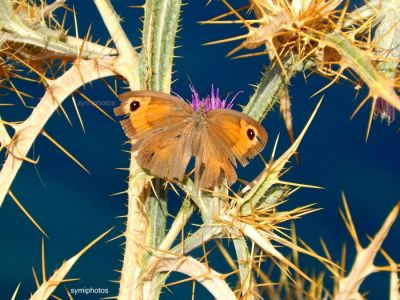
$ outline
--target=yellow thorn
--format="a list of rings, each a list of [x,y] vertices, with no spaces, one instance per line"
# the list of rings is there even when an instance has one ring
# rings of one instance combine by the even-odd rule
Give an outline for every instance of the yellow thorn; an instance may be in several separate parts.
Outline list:
[[[72,101],[76,112],[82,128],[83,132],[85,132],[85,129],[82,118],[77,105],[75,98],[73,94],[71,94]]]
[[[40,286],[40,284],[38,278],[38,277],[34,268],[35,267],[32,267],[32,271],[35,283],[37,288],[41,287]]]
[[[219,15],[209,20],[210,21],[215,21],[221,19],[225,17],[230,16],[234,14],[234,12],[230,11],[229,12]],[[245,5],[247,6],[243,6],[234,10],[237,12],[240,12],[244,10],[249,8],[249,5]]]
[[[371,108],[369,117],[368,122],[366,134],[365,140],[367,143],[368,139],[372,124],[374,113],[377,99],[375,98],[373,98]]]
[[[79,166],[86,172],[89,174],[90,174],[89,170],[81,163],[79,161],[54,139],[46,132],[43,130],[41,131],[42,135],[48,139],[51,142],[73,161]]]
[[[226,0],[222,0],[222,1],[235,16],[246,26],[249,31],[251,30],[251,28],[247,21],[240,15],[238,11],[233,8]]]
[[[205,43],[202,45],[212,45],[224,43],[244,39],[248,36],[248,34],[244,34],[242,35],[241,35],[233,37],[220,40],[218,40],[210,42]]]
[[[324,187],[322,187],[314,185],[310,185],[298,183],[285,181],[279,180],[276,182],[278,183],[290,186],[300,187],[316,189],[324,189]]]
[[[360,103],[357,107],[353,113],[350,118],[351,121],[355,116],[365,104],[369,99],[372,96],[368,95],[360,102]]]
[[[91,104],[99,111],[104,115],[111,120],[111,121],[116,122],[111,116],[100,107],[93,101],[87,96],[78,90],[76,92],[87,101]]]
[[[44,241],[42,237],[42,247],[41,251],[42,267],[42,277],[43,283],[47,281],[46,271],[45,260],[45,250]]]
[[[270,159],[270,163],[274,161],[275,156],[279,140],[280,136],[280,134],[279,132],[275,141],[273,149],[271,155]]]
[[[20,282],[15,290],[11,299],[11,300],[15,300],[21,284],[21,282]]]
[[[362,248],[358,238],[357,232],[354,225],[350,211],[348,205],[346,197],[344,193],[342,191],[341,195],[344,208],[344,214],[340,209],[340,213],[345,224],[347,228],[355,243],[356,248],[358,252],[362,250]]]
[[[14,194],[13,194],[11,190],[8,193],[12,199],[17,205],[21,210],[28,218],[41,233],[48,238],[48,236],[46,233],[34,219],[22,205],[18,200]]]

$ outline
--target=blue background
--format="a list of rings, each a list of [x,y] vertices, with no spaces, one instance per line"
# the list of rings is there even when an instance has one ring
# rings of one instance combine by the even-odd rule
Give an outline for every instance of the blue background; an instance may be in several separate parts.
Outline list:
[[[344,81],[327,90],[321,107],[299,150],[300,166],[292,162],[290,171],[284,176],[285,180],[323,186],[323,190],[301,190],[292,195],[285,208],[314,203],[323,209],[296,221],[298,235],[321,254],[320,237],[324,238],[334,258],[338,261],[342,243],[349,245],[348,260],[352,260],[354,253],[352,242],[338,213],[341,202],[340,191],[345,192],[361,241],[365,246],[367,234],[374,235],[391,209],[400,198],[398,184],[400,169],[398,122],[388,126],[378,120],[374,122],[368,142],[364,139],[369,111],[369,103],[350,123],[349,118],[367,90],[362,90],[358,98],[354,89]],[[126,196],[109,196],[126,188],[127,172],[115,169],[129,165],[125,136],[118,123],[111,122],[89,105],[79,107],[86,127],[83,133],[71,102],[67,100],[65,107],[73,121],[72,128],[61,113],[56,113],[45,127],[46,131],[89,168],[91,175],[85,173],[42,136],[37,139],[31,157],[40,155],[40,163],[35,167],[25,162],[13,184],[12,190],[25,207],[46,231],[50,238],[45,240],[47,272],[48,276],[66,260],[107,229],[116,226],[109,238],[122,232],[124,219],[115,217],[126,214]],[[237,43],[202,47],[203,43],[243,33],[243,29],[233,25],[198,25],[198,21],[207,19],[227,10],[220,2],[214,1],[207,7],[204,1],[190,1],[184,7],[177,45],[175,67],[173,90],[186,98],[190,97],[188,74],[201,96],[209,93],[211,83],[220,88],[222,95],[231,92],[244,91],[237,101],[244,105],[254,89],[250,85],[259,82],[260,75],[268,61],[264,56],[238,60],[224,57]],[[33,266],[40,275],[41,235],[8,196],[0,210],[0,299],[9,299],[18,283],[22,282],[18,299],[24,299],[36,290],[31,270]],[[109,281],[118,279],[119,274],[113,270],[121,269],[122,238],[108,243],[101,241],[80,259],[69,274],[69,278],[81,278],[79,282],[67,284],[68,288],[89,287],[109,288],[109,296],[117,295],[118,285]],[[292,82],[290,89],[293,110],[295,134],[299,133],[318,101],[310,96],[329,81],[313,75],[306,80],[300,74]],[[79,13],[78,18],[81,34],[92,24],[93,36],[105,42],[109,36],[92,1],[71,1]],[[141,9],[128,9],[127,5],[137,5],[131,1],[113,1],[117,12],[124,18],[124,27],[135,46],[140,44]],[[277,107],[262,123],[271,137],[263,155],[269,157],[275,138],[281,133],[278,154],[286,150],[290,143]],[[389,274],[379,274],[371,277],[362,287],[362,291],[370,291],[369,299],[383,299],[389,284]],[[83,90],[94,101],[109,101],[109,105],[102,106],[109,114],[118,102],[102,82],[97,82]],[[17,104],[13,107],[0,107],[0,113],[3,119],[10,121],[23,120],[31,111],[9,96],[0,98],[2,102]],[[398,261],[399,225],[396,222],[383,247]],[[179,296],[184,299],[191,297],[191,283],[164,292],[163,300]],[[37,99],[27,99],[29,104],[35,105],[44,91],[37,85],[19,83],[20,89],[35,95]],[[249,167],[240,170],[240,177],[251,179],[259,168],[260,161],[256,158]],[[301,266],[321,271],[321,265],[302,255]],[[216,270],[228,272],[216,253],[212,263]],[[168,204],[172,214],[178,211],[181,199],[171,199]],[[209,299],[210,295],[198,286],[197,299]],[[64,287],[57,289],[56,295],[66,299]],[[97,299],[97,295],[76,297],[76,299]],[[384,259],[378,259],[378,264],[385,264]],[[83,99],[77,97],[78,102],[83,104]]]

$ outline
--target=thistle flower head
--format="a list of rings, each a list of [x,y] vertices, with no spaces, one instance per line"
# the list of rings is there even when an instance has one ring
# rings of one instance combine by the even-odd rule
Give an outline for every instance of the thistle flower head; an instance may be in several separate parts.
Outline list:
[[[249,31],[242,35],[208,43],[213,44],[242,40],[244,41],[227,54],[231,55],[243,49],[255,49],[260,47],[265,48],[258,52],[240,55],[235,58],[259,55],[268,55],[273,65],[277,63],[281,68],[283,75],[289,80],[287,63],[293,61],[296,68],[305,62],[311,62],[313,71],[328,78],[332,81],[314,94],[320,93],[342,78],[354,84],[359,80],[365,82],[369,89],[369,94],[360,104],[353,115],[369,100],[377,101],[377,107],[371,111],[371,115],[380,115],[382,119],[391,122],[394,115],[390,107],[400,111],[400,98],[397,93],[399,81],[394,72],[383,71],[393,69],[393,67],[378,67],[381,65],[390,65],[392,61],[398,61],[397,54],[388,54],[390,45],[398,44],[394,31],[397,27],[396,14],[389,18],[381,17],[391,11],[390,6],[383,6],[371,11],[367,14],[361,14],[358,8],[349,13],[350,1],[336,0],[249,0],[250,5],[236,9],[229,3],[234,1],[222,0],[230,11],[215,17],[204,23],[215,24],[241,24]],[[375,27],[378,33],[380,28],[385,34],[376,34],[371,40],[371,33]],[[367,131],[367,138],[369,133],[372,118],[370,118]],[[235,16],[238,20],[225,19],[230,16]],[[378,99],[384,100],[387,104],[383,105]],[[390,28],[391,39],[386,29]],[[253,13],[254,17],[250,17],[249,11]],[[241,12],[247,9],[246,15]]]
[[[219,89],[214,90],[214,85],[211,86],[211,93],[204,98],[201,98],[195,89],[193,85],[189,85],[192,93],[192,100],[191,104],[194,111],[197,111],[202,109],[206,112],[215,109],[231,109],[233,105],[234,101],[236,97],[240,92],[235,95],[230,101],[228,100],[229,94],[222,100],[219,95]]]
[[[335,28],[338,19],[336,8],[343,0],[294,0],[290,2],[283,0],[270,1],[268,0],[250,0],[250,4],[249,8],[253,11],[256,18],[253,20],[247,20],[237,11],[232,8],[232,14],[235,14],[248,30],[248,33],[240,37],[229,39],[233,41],[241,37],[245,39],[241,44],[230,52],[229,55],[234,53],[243,48],[252,49],[258,48],[259,46],[266,45],[269,50],[266,52],[273,57],[279,55],[281,58],[288,54],[295,53],[304,56],[318,45],[319,36],[328,32],[332,32]],[[219,17],[213,19],[219,21]]]

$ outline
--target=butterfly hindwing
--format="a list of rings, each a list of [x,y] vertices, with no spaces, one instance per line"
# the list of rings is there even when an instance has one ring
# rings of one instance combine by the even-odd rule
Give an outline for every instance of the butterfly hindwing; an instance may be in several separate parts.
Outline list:
[[[188,164],[192,156],[192,143],[194,136],[194,130],[187,122],[186,124],[179,124],[160,132],[155,133],[147,138],[139,145],[138,152],[138,161],[142,168],[149,170],[153,174],[164,179],[182,181]]]
[[[195,182],[198,187],[208,189],[218,186],[222,179],[225,178],[230,186],[232,184],[236,181],[237,177],[235,169],[236,164],[235,162],[235,158],[225,144],[220,141],[217,136],[215,136],[208,130],[205,128],[201,134],[201,142],[197,152],[195,154]]]

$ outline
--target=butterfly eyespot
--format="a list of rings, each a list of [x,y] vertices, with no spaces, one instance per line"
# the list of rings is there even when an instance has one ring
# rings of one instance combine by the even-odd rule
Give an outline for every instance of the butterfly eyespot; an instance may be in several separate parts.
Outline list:
[[[247,135],[250,140],[253,140],[255,137],[255,133],[253,129],[249,128],[247,131]]]
[[[133,112],[137,110],[140,106],[140,102],[136,100],[135,100],[131,102],[130,107],[130,111]]]

